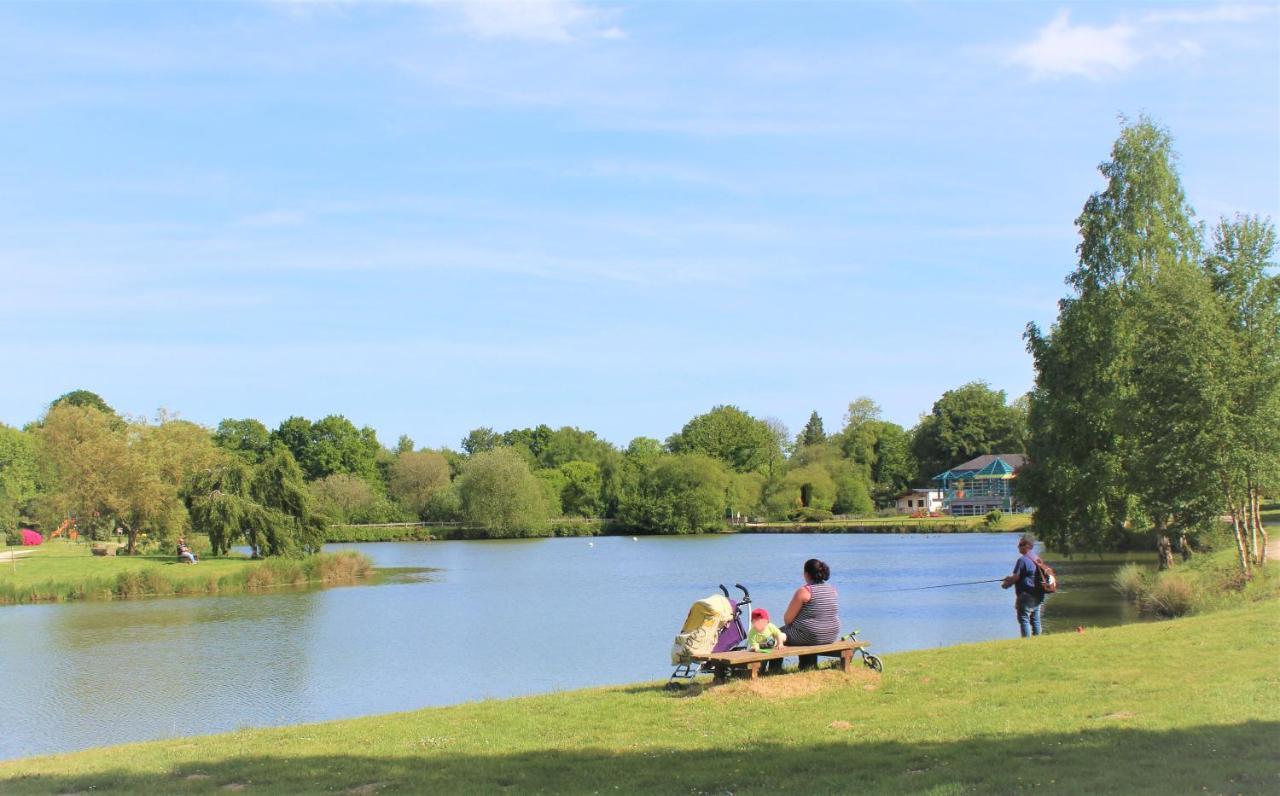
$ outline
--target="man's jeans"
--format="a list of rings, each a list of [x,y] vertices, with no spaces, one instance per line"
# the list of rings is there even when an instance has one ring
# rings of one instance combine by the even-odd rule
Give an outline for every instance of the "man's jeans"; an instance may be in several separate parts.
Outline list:
[[[1016,608],[1020,630],[1022,637],[1037,636],[1041,634],[1041,611],[1044,600],[1044,595],[1036,592],[1024,592],[1016,597]]]

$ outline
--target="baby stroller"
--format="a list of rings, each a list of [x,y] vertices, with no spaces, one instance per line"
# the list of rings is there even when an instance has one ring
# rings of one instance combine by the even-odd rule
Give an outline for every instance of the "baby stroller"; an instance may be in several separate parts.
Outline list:
[[[740,600],[733,600],[727,588],[722,583],[719,587],[724,597],[716,595],[697,601],[692,607],[680,634],[676,637],[672,652],[672,662],[677,665],[666,686],[667,690],[676,690],[702,673],[712,673],[701,658],[709,654],[743,648],[746,637],[743,614],[749,615],[752,602],[748,590],[739,583],[734,586],[743,594]]]

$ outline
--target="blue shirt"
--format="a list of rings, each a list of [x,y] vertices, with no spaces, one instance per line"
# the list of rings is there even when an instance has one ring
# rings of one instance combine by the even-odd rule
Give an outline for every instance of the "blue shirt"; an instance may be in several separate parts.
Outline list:
[[[1036,558],[1030,552],[1018,558],[1015,564],[1013,574],[1016,578],[1014,585],[1016,594],[1036,591],[1035,577],[1036,573]]]

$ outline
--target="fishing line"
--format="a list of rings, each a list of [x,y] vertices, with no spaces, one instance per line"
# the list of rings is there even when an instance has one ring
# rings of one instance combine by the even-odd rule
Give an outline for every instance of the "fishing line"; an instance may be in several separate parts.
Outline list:
[[[880,590],[874,590],[868,593],[885,593],[934,589],[961,586],[1003,582],[1003,578],[996,579],[935,585],[928,586]]]

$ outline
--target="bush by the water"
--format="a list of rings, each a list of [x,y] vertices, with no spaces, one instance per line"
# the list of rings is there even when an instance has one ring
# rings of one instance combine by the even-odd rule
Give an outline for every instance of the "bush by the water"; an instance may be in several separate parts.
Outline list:
[[[1113,587],[1131,601],[1146,615],[1169,618],[1280,597],[1280,579],[1269,566],[1255,568],[1253,579],[1245,579],[1239,569],[1233,549],[1223,549],[1212,553],[1192,556],[1189,562],[1180,564],[1169,570],[1158,572],[1131,563],[1119,568],[1113,578]]]
[[[1151,588],[1143,593],[1140,606],[1145,613],[1166,618],[1175,618],[1191,612],[1197,605],[1199,596],[1196,588],[1187,577],[1175,572],[1168,572],[1157,578]]]
[[[1113,577],[1113,587],[1128,600],[1137,601],[1146,587],[1146,579],[1144,569],[1135,563],[1128,563],[1118,568]]]
[[[821,522],[831,520],[834,516],[832,512],[824,509],[809,507],[795,509],[788,513],[788,519],[795,522]]]

